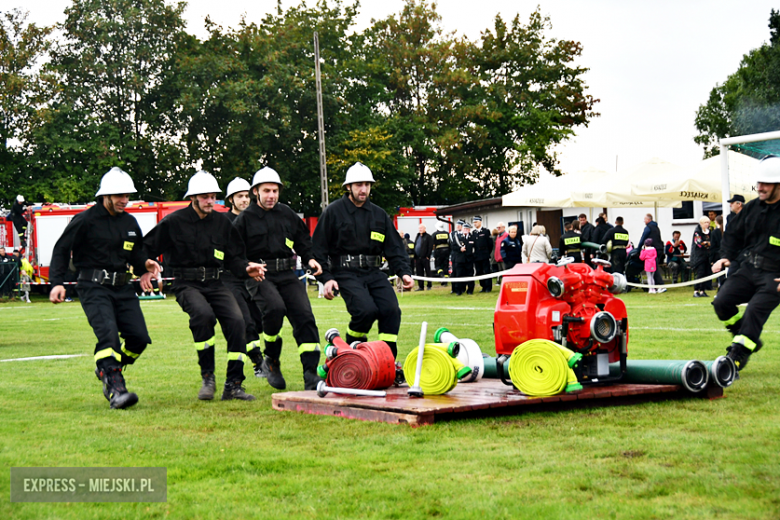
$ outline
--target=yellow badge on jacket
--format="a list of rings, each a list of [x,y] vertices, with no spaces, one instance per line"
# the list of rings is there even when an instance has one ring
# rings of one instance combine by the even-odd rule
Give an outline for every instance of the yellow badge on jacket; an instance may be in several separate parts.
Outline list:
[[[286,246],[291,249],[292,249],[294,244],[293,240],[286,238],[285,241]]]
[[[214,252],[214,257],[220,260],[224,260],[224,254],[222,251],[215,249]]]
[[[124,244],[124,250],[128,250],[128,251],[132,250],[134,246],[134,242],[125,241]]]
[[[370,236],[371,240],[375,240],[379,242],[383,242],[385,238],[385,235],[378,232],[372,231]]]

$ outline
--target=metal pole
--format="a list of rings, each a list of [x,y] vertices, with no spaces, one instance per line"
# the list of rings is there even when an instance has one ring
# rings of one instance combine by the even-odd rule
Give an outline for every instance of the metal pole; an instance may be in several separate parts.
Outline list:
[[[319,150],[320,166],[321,192],[321,207],[323,211],[329,205],[327,176],[324,121],[322,95],[318,33],[314,31],[315,65],[316,87]]]
[[[723,228],[725,232],[726,222],[726,217],[730,212],[729,204],[727,201],[730,197],[730,179],[728,157],[728,146],[721,141],[719,146],[721,159],[721,180],[722,202]]]

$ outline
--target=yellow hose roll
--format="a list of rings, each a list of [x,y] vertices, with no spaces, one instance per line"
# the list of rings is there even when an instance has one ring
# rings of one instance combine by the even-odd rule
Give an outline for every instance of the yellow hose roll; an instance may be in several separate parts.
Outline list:
[[[457,382],[456,368],[452,363],[453,359],[445,351],[435,347],[429,348],[427,344],[423,352],[422,371],[420,378],[420,386],[425,395],[440,395],[446,393],[456,386]],[[416,366],[419,348],[414,348],[404,361],[404,373],[407,381],[414,381],[416,377]]]
[[[426,344],[424,348],[435,348],[447,354],[455,369],[457,374],[457,379],[460,379],[472,373],[472,368],[462,363],[454,354],[453,347],[458,344],[454,342],[449,344],[443,343],[434,343]]]
[[[532,339],[515,348],[509,360],[509,375],[512,382],[520,391],[529,396],[543,397],[555,395],[565,391],[570,392],[583,389],[569,365],[569,360],[576,356],[573,352],[552,341],[541,339]]]

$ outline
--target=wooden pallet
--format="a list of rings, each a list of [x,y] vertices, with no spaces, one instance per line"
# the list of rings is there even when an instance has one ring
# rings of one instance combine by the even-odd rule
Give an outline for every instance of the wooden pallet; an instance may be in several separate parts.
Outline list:
[[[432,424],[436,421],[505,414],[515,414],[527,411],[558,410],[589,406],[614,406],[648,401],[698,397],[713,399],[723,397],[723,389],[713,386],[699,394],[692,394],[679,385],[633,385],[587,386],[580,392],[541,398],[527,396],[497,380],[483,380],[476,383],[462,383],[446,395],[412,398],[407,395],[408,387],[390,387],[385,398],[348,396],[331,393],[321,398],[313,391],[277,393],[272,396],[272,406],[277,411],[296,411],[305,413],[417,426]]]

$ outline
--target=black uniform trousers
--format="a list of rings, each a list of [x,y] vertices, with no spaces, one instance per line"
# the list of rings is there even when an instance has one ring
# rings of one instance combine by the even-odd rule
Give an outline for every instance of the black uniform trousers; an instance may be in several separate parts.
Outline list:
[[[225,276],[223,272],[222,279],[223,283],[232,293],[240,310],[245,323],[245,339],[248,344],[259,340],[262,330],[262,314],[259,308],[254,303],[246,287],[245,280],[238,279],[233,276]]]
[[[777,291],[778,282],[773,279],[780,277],[780,273],[773,271],[766,271],[756,268],[751,264],[745,263],[734,275],[730,276],[718,292],[712,303],[718,317],[721,321],[728,322],[738,314],[738,304],[748,303],[739,325],[738,335],[744,336],[753,342],[752,346],[746,345],[751,351],[760,337],[763,327],[774,309],[780,304],[780,295]]]
[[[274,272],[267,272],[264,281],[247,280],[246,285],[254,303],[262,312],[263,334],[265,341],[265,355],[273,359],[278,359],[281,354],[281,342],[279,337],[285,315],[291,324],[304,370],[316,369],[320,357],[319,346],[319,333],[308,296],[305,288],[292,270]]]
[[[613,250],[611,253],[611,266],[610,271],[613,273],[618,273],[625,274],[625,266],[627,255],[625,249],[620,249],[618,250]]]
[[[401,318],[401,312],[393,286],[389,283],[386,275],[377,269],[359,269],[339,270],[333,274],[351,317],[348,328],[348,336],[352,338],[365,338],[375,322],[378,322],[379,340],[385,341],[390,347],[395,357],[397,353],[397,336],[400,328]]]
[[[443,247],[444,248],[435,249],[433,254],[434,254],[435,267],[437,276],[444,278],[449,277],[449,264],[450,252],[449,248]],[[447,282],[443,282],[442,285],[443,285]]]
[[[21,247],[26,247],[26,237],[25,237],[28,224],[27,219],[17,216],[12,217],[12,221],[18,235]]]
[[[190,317],[189,324],[197,350],[202,375],[215,372],[215,327],[218,320],[227,342],[228,358],[226,378],[228,382],[240,382],[244,380],[243,368],[246,355],[245,326],[241,312],[235,298],[228,288],[218,279],[203,282],[190,280],[176,279],[172,289],[180,306]]]
[[[416,273],[418,277],[431,277],[430,260],[429,258],[419,258],[415,260],[416,268]],[[418,285],[420,289],[424,288],[426,282],[422,280],[418,280]],[[432,282],[428,281],[427,284],[430,289],[432,286]]]
[[[135,294],[132,283],[119,286],[109,286],[87,281],[79,281],[78,288],[82,307],[98,341],[95,347],[96,364],[100,369],[106,370],[133,363],[151,342],[137,295]]]
[[[474,277],[474,262],[465,260],[455,264],[455,271],[456,269],[455,277],[459,278]],[[463,292],[467,292],[469,294],[473,294],[475,284],[473,280],[473,281],[453,283],[453,291],[457,294],[463,294]]]
[[[492,271],[490,266],[490,262],[489,257],[485,259],[477,260],[474,261],[474,265],[475,271],[477,276],[491,274]],[[491,292],[492,290],[493,283],[491,278],[487,278],[479,281],[481,287],[483,292]],[[472,286],[473,288],[473,282],[471,282]]]

